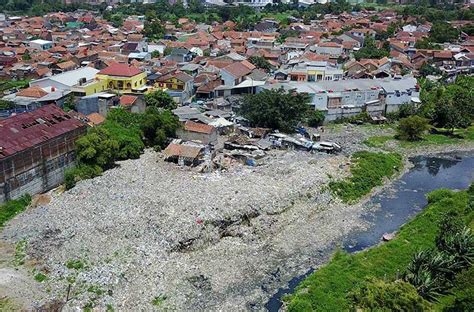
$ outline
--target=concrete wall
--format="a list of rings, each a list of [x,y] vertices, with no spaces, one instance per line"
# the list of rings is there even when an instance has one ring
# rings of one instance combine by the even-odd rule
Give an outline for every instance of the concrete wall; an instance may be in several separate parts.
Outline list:
[[[26,193],[32,195],[48,191],[63,182],[63,178],[64,170],[74,165],[75,153],[75,141],[86,132],[86,126],[84,126],[30,148],[24,150],[5,158],[0,161],[0,203],[8,200],[17,198]]]

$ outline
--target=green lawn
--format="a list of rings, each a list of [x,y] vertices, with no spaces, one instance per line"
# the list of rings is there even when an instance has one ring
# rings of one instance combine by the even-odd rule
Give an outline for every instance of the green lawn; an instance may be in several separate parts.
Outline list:
[[[382,184],[384,178],[393,176],[397,171],[401,169],[403,165],[401,156],[396,153],[378,153],[363,151],[361,152],[353,153],[351,160],[351,176],[343,180],[330,182],[329,186],[331,190],[345,202],[354,202],[370,192],[373,188]]]
[[[346,297],[349,292],[362,284],[367,277],[374,277],[382,279],[395,279],[397,275],[402,273],[416,251],[433,247],[435,238],[438,228],[437,224],[446,211],[456,211],[464,214],[466,223],[470,224],[473,219],[473,212],[467,213],[466,209],[468,200],[467,191],[455,192],[447,190],[438,190],[428,194],[429,206],[421,213],[408,223],[402,227],[394,240],[362,252],[354,254],[349,254],[342,252],[337,252],[329,263],[305,279],[298,287],[295,293],[285,298],[288,303],[288,311],[350,311],[350,302]]]

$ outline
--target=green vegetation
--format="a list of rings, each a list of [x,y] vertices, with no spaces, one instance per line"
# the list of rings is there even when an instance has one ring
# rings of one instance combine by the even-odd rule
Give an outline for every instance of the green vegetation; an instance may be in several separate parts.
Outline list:
[[[268,72],[269,71],[274,68],[273,67],[270,63],[268,63],[270,62],[263,57],[259,56],[252,56],[250,57],[249,57],[248,61],[257,67],[257,68],[262,69]]]
[[[0,110],[6,110],[14,108],[15,104],[11,101],[4,100],[0,99]]]
[[[410,141],[417,141],[422,139],[422,136],[429,128],[428,120],[422,117],[415,115],[400,119],[399,125],[397,131],[397,137],[403,140]]]
[[[168,298],[164,295],[160,295],[155,297],[154,298],[151,303],[153,304],[151,305],[158,306],[159,306]]]
[[[309,113],[308,114],[307,122],[310,127],[317,127],[322,126],[325,119],[325,114],[323,111],[317,110],[316,111],[312,111]]]
[[[21,311],[21,307],[14,303],[12,299],[6,297],[2,297],[1,299],[0,297],[0,311],[8,312],[12,312]]]
[[[68,260],[65,264],[65,266],[69,269],[80,270],[84,268],[85,266],[85,262],[80,259],[71,259],[73,260]]]
[[[463,224],[473,224],[474,216],[473,210],[469,208],[469,203],[474,201],[474,186],[471,186],[469,191],[456,192],[448,190],[437,190],[427,195],[429,204],[423,211],[408,223],[402,226],[397,236],[391,241],[359,253],[349,254],[340,251],[336,253],[330,263],[311,275],[298,286],[296,293],[287,297],[289,311],[307,311],[311,310],[328,311],[350,310],[353,305],[359,305],[363,307],[379,297],[381,289],[391,287],[390,285],[381,285],[379,281],[373,282],[367,281],[367,278],[382,280],[386,283],[397,280],[406,269],[412,261],[414,255],[421,250],[436,248],[436,239],[440,234],[439,224],[449,215],[454,215],[459,217]],[[463,272],[457,275],[456,285],[452,290],[453,294],[434,302],[435,309],[440,311],[444,308],[455,304],[457,298],[457,305],[462,306],[472,299],[473,292],[467,293],[473,286],[473,279],[466,278],[463,280],[462,276],[467,274]],[[412,304],[421,301],[413,297],[413,293],[409,290],[411,299],[398,296],[398,304],[409,304],[400,310],[413,311]],[[374,295],[364,299],[364,295],[370,290]],[[393,291],[383,296],[394,296],[398,291]],[[353,295],[358,293],[362,295],[355,301]],[[467,271],[472,278],[472,267]]]
[[[172,97],[165,92],[161,90],[157,90],[151,93],[145,94],[145,99],[147,106],[155,107],[160,108],[169,109],[171,110],[176,108],[177,104],[173,101]]]
[[[383,179],[392,177],[395,173],[401,169],[403,165],[401,155],[394,153],[376,153],[364,151],[354,153],[351,160],[352,162],[350,170],[352,175],[344,180],[330,182],[329,188],[345,202],[354,202],[370,192],[376,186],[382,185]]]
[[[15,248],[14,263],[17,266],[22,265],[25,263],[25,259],[27,255],[26,252],[27,245],[27,241],[26,240],[22,240],[17,243]]]
[[[18,89],[25,88],[29,85],[30,80],[26,79],[27,80],[10,80],[0,81],[0,93],[4,92],[5,91],[13,89],[18,88]]]
[[[379,279],[371,278],[359,288],[350,293],[349,297],[353,306],[362,311],[402,311],[406,310],[413,311],[418,311],[429,310],[430,304],[419,295],[415,287],[409,283],[400,280],[388,282]]]
[[[31,202],[31,196],[27,194],[26,194],[17,199],[8,201],[0,206],[0,228],[2,228],[8,221],[14,217],[19,213],[24,211],[29,205]]]
[[[76,141],[77,166],[66,170],[64,179],[66,189],[70,189],[80,180],[92,178],[99,175],[105,170],[112,168],[117,160],[133,159],[138,158],[146,146],[151,146],[160,149],[165,147],[168,137],[174,137],[175,133],[179,126],[179,121],[169,110],[153,107],[149,107],[145,113],[131,113],[122,109],[115,109],[110,111],[105,122],[99,126],[89,129],[88,133]]]
[[[391,136],[372,136],[374,137],[370,137],[363,142],[366,146],[372,147],[383,148],[387,142],[393,139],[395,139]]]
[[[287,92],[282,89],[265,90],[257,94],[245,96],[239,112],[255,126],[276,129],[286,132],[294,132],[296,127],[307,115],[310,108],[309,103],[309,96],[301,93],[295,94],[292,92]]]
[[[384,46],[382,48],[378,48],[376,45],[375,40],[368,36],[365,40],[364,45],[361,49],[353,53],[356,60],[365,59],[381,59],[381,58],[389,56],[390,52],[390,49],[387,41],[384,42]]]
[[[36,281],[41,283],[47,280],[48,279],[47,275],[44,274],[40,272],[39,272],[34,275],[34,278]]]

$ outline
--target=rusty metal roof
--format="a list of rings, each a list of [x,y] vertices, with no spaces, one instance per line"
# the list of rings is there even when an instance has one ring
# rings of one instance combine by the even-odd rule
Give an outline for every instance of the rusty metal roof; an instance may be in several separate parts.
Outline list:
[[[70,131],[86,126],[83,122],[73,117],[54,104],[50,104],[42,107],[34,111],[19,114],[0,121],[0,159],[7,157],[56,137],[60,136]]]

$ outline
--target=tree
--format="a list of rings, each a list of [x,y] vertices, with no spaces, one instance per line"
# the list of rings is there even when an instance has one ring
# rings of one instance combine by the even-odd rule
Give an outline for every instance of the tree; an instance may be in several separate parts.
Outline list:
[[[160,52],[156,50],[152,52],[151,53],[151,57],[154,58],[159,58],[160,56]]]
[[[166,142],[168,137],[175,137],[176,131],[180,126],[179,119],[168,110],[160,110],[155,107],[149,107],[145,112],[141,126],[141,129],[148,145],[163,148],[166,146]]]
[[[325,119],[325,115],[323,111],[317,110],[315,111],[311,111],[309,114],[308,120],[307,122],[310,127],[318,127],[322,125]]]
[[[434,23],[430,31],[430,41],[438,43],[453,42],[457,40],[459,36],[459,30],[451,26],[449,23],[445,22],[439,22],[439,21]]]
[[[249,61],[249,62],[256,66],[258,68],[262,69],[266,71],[270,71],[273,67],[264,57],[260,56],[252,56],[248,59]]]
[[[287,92],[282,89],[265,90],[255,95],[247,95],[244,99],[239,112],[255,126],[276,129],[287,132],[293,132],[298,123],[305,118],[310,107],[309,103],[310,99],[308,95],[301,93],[297,93],[289,91]]]
[[[352,292],[349,296],[356,310],[371,311],[428,311],[430,304],[418,294],[414,286],[404,281],[400,280],[389,282],[377,279],[368,279],[361,287]]]
[[[405,118],[402,118],[400,121],[399,126],[397,130],[397,136],[401,139],[411,141],[415,141],[421,139],[424,132],[429,129],[428,120],[419,116],[416,115]]]
[[[383,49],[381,49],[377,48],[375,41],[372,37],[366,37],[364,42],[364,46],[359,50],[353,53],[356,60],[365,59],[380,59],[384,57],[389,56],[390,51],[388,47],[384,45]]]
[[[111,137],[109,131],[101,127],[96,127],[91,129],[88,133],[76,141],[76,153],[78,162],[93,167],[98,166],[103,169],[111,168],[114,164],[115,156],[119,149],[119,143]]]
[[[161,20],[157,19],[152,19],[154,20],[149,20],[145,21],[144,25],[143,34],[148,38],[153,41],[153,40],[157,40],[162,39],[165,33],[164,23]]]
[[[151,106],[161,108],[170,109],[174,109],[178,106],[177,105],[173,100],[171,96],[165,92],[161,90],[156,90],[156,91],[146,94],[145,95],[145,101],[147,106]]]
[[[75,98],[73,94],[74,93],[71,93],[67,95],[64,101],[64,105],[63,106],[65,111],[67,112],[71,110],[75,110]]]
[[[25,50],[25,52],[22,56],[22,60],[24,61],[28,61],[31,60],[31,56],[28,50]]]

